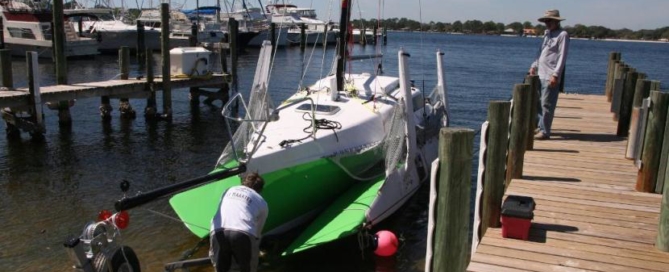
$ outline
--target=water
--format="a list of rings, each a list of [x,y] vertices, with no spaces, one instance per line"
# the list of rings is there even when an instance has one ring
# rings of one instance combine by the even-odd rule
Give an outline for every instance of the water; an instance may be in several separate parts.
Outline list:
[[[227,140],[225,126],[220,113],[220,102],[191,109],[186,90],[173,91],[173,121],[152,123],[140,118],[129,122],[118,119],[118,101],[113,99],[114,115],[111,124],[102,124],[98,113],[99,99],[79,100],[71,110],[74,124],[71,130],[58,128],[54,111],[46,110],[46,134],[44,143],[31,142],[26,134],[19,141],[9,141],[0,135],[0,228],[0,271],[67,271],[71,266],[61,244],[67,236],[80,233],[85,223],[94,219],[101,209],[113,209],[113,203],[122,196],[117,183],[124,179],[132,182],[131,192],[144,191],[205,174],[212,169]],[[436,84],[436,48],[445,52],[446,80],[451,105],[453,126],[477,129],[486,117],[489,100],[509,100],[514,83],[521,83],[541,41],[533,38],[406,33],[390,33],[387,47],[355,47],[356,54],[384,53],[383,68],[388,75],[395,75],[397,70],[397,50],[401,46],[411,54],[410,69],[417,86],[428,91]],[[397,257],[391,260],[377,261],[367,252],[363,258],[355,236],[288,258],[276,257],[285,241],[276,240],[267,248],[268,254],[261,265],[263,271],[423,271],[426,233],[427,185],[423,187],[407,206],[381,226],[398,234],[402,241]],[[609,51],[621,51],[624,60],[653,79],[669,82],[669,44],[612,42],[573,40],[567,64],[566,91],[571,93],[603,94]],[[144,271],[162,271],[164,263],[179,260],[185,251],[195,246],[199,241],[180,224],[169,217],[174,216],[164,199],[130,211],[130,227],[123,233],[123,241],[138,253]],[[303,65],[310,56],[299,53],[299,48],[278,49],[270,87],[275,102],[284,99],[297,90]],[[78,60],[67,63],[70,83],[110,79],[118,75],[116,56],[99,56],[92,60]],[[329,72],[333,51],[317,48],[311,57],[310,68],[303,81],[306,85]],[[249,90],[259,50],[253,49],[239,58],[240,90],[245,94]],[[15,86],[26,86],[25,60],[15,59],[13,63]],[[53,64],[41,60],[42,85],[54,84]],[[357,62],[351,64],[354,72],[373,71],[376,64]],[[140,114],[145,106],[144,100],[131,100],[133,106]],[[133,63],[131,77],[140,74],[138,65]],[[199,257],[205,255],[207,244],[194,255]],[[326,69],[319,69],[324,61]]]

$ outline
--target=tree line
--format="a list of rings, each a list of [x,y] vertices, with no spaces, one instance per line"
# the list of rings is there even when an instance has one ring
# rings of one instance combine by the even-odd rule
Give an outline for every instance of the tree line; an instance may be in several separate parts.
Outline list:
[[[405,18],[391,18],[381,20],[380,25],[390,30],[416,31],[439,32],[450,32],[470,34],[486,34],[490,35],[511,34],[522,35],[524,29],[533,29],[537,35],[543,35],[545,29],[545,25],[541,23],[534,24],[528,21],[522,22],[514,22],[507,24],[491,21],[483,22],[479,20],[455,21],[451,23],[436,22],[432,21],[422,24],[417,21]],[[669,39],[669,26],[652,30],[645,29],[634,31],[626,28],[615,30],[600,26],[588,26],[580,24],[572,26],[567,26],[563,25],[563,28],[568,31],[571,37],[579,38],[598,39],[621,39],[650,40]],[[355,27],[365,26],[368,28],[378,24],[376,19],[367,20],[363,19],[356,19],[351,22]]]

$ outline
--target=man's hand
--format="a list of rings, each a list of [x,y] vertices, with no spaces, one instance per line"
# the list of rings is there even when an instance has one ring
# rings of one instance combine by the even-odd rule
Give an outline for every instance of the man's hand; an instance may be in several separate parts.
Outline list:
[[[557,76],[551,76],[550,80],[549,81],[549,87],[551,87],[552,88],[557,86],[558,80]]]
[[[535,68],[531,67],[528,71],[528,73],[530,76],[534,76],[535,74]]]

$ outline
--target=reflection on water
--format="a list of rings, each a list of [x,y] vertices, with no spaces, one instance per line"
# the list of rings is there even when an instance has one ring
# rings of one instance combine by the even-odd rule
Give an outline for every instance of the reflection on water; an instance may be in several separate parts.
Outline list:
[[[79,100],[72,109],[73,125],[71,129],[59,129],[54,111],[46,110],[46,134],[43,142],[31,142],[25,134],[21,140],[10,141],[0,135],[0,229],[0,271],[61,271],[69,269],[70,264],[61,244],[68,235],[78,235],[87,221],[93,220],[101,209],[113,209],[113,203],[122,196],[118,184],[122,179],[131,181],[130,195],[206,174],[211,171],[228,138],[225,125],[220,114],[220,102],[191,109],[187,90],[174,90],[173,95],[173,121],[146,122],[141,116],[145,105],[145,100],[130,100],[138,115],[136,120],[121,120],[118,115],[118,100],[112,100],[113,118],[110,123],[101,122],[98,110],[100,99]],[[411,54],[410,69],[417,86],[429,92],[436,82],[435,51],[439,47],[445,52],[446,78],[454,126],[477,129],[485,118],[488,101],[509,98],[513,84],[521,81],[541,40],[535,39],[435,34],[391,33],[387,47],[378,50],[386,55],[382,63],[387,75],[395,75],[397,70],[397,51],[401,45]],[[368,251],[361,251],[354,236],[286,258],[277,256],[291,239],[267,238],[263,245],[267,253],[260,268],[267,271],[423,271],[428,188],[424,185],[414,198],[402,210],[378,227],[394,231],[402,242],[396,257],[389,259],[377,259]],[[162,271],[164,263],[178,260],[200,242],[175,217],[167,202],[163,199],[130,211],[130,226],[121,238],[139,255],[144,271]],[[649,78],[668,81],[669,72],[666,66],[669,50],[665,45],[588,41],[573,41],[568,64],[566,88],[568,92],[601,93],[605,78],[608,51],[618,50],[639,69],[649,74]],[[328,73],[333,51],[316,50],[313,56],[299,52],[299,48],[278,49],[269,91],[277,103],[296,91],[300,82],[309,83]],[[119,74],[116,56],[99,56],[92,60],[71,61],[68,65],[70,83],[111,79]],[[258,51],[251,50],[239,59],[240,91],[245,95],[250,88]],[[25,61],[17,58],[13,61],[15,86],[25,86]],[[42,85],[53,85],[53,64],[41,59]],[[353,72],[374,71],[376,65],[356,61],[352,63]],[[373,46],[355,48],[355,52],[366,54],[376,53]],[[131,78],[142,74],[140,66],[134,62],[131,66]],[[206,255],[206,244],[193,257],[201,257]],[[300,76],[307,63],[312,73]],[[325,69],[320,69],[321,63],[326,63]]]

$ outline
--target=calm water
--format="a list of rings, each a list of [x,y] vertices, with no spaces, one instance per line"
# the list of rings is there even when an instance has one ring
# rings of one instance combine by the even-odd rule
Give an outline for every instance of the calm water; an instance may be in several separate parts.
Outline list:
[[[220,102],[191,110],[186,90],[173,91],[174,117],[172,122],[147,123],[142,117],[132,121],[121,121],[116,108],[111,124],[102,124],[98,113],[99,99],[79,100],[71,110],[74,124],[72,129],[59,129],[54,112],[46,110],[47,137],[43,143],[32,143],[26,134],[20,141],[9,141],[0,134],[0,271],[68,271],[70,264],[61,242],[69,235],[80,233],[85,223],[94,219],[100,209],[113,209],[113,203],[122,196],[117,183],[124,179],[131,181],[131,192],[144,191],[205,174],[212,169],[227,140],[224,122],[220,114]],[[397,70],[397,51],[401,46],[411,54],[410,69],[417,86],[429,91],[436,84],[435,55],[437,47],[445,52],[446,77],[454,126],[477,129],[485,119],[488,101],[509,99],[513,84],[521,82],[536,53],[541,39],[486,36],[404,33],[390,33],[387,47],[355,47],[356,53],[385,53],[383,64],[386,74],[395,75]],[[407,206],[380,227],[395,231],[402,240],[396,259],[377,261],[368,253],[362,254],[354,237],[288,258],[275,256],[287,242],[274,238],[268,247],[268,256],[262,260],[262,271],[422,271],[425,247],[427,198],[426,185]],[[669,44],[633,43],[573,40],[567,65],[566,90],[571,93],[602,94],[609,51],[621,51],[625,61],[654,79],[669,83]],[[199,241],[174,219],[166,200],[161,200],[131,211],[130,227],[123,234],[123,241],[137,251],[144,271],[162,271],[164,263],[179,260],[186,250],[193,248]],[[306,85],[329,71],[333,51],[317,48],[313,54],[301,54],[298,48],[278,49],[270,87],[274,99],[280,101],[294,92],[299,86],[305,63],[309,62],[309,72],[302,80]],[[115,56],[100,56],[92,60],[70,61],[68,66],[70,83],[109,79],[117,76],[118,68]],[[256,48],[240,58],[240,91],[245,94],[249,90],[258,53]],[[14,59],[15,86],[26,86],[25,65],[22,59]],[[41,61],[42,85],[53,85],[53,65],[47,61]],[[353,72],[373,71],[375,64],[357,62],[352,64]],[[132,105],[140,114],[145,106],[144,100],[132,100]],[[132,77],[140,74],[139,67],[134,63]],[[195,256],[205,256],[206,245]]]

